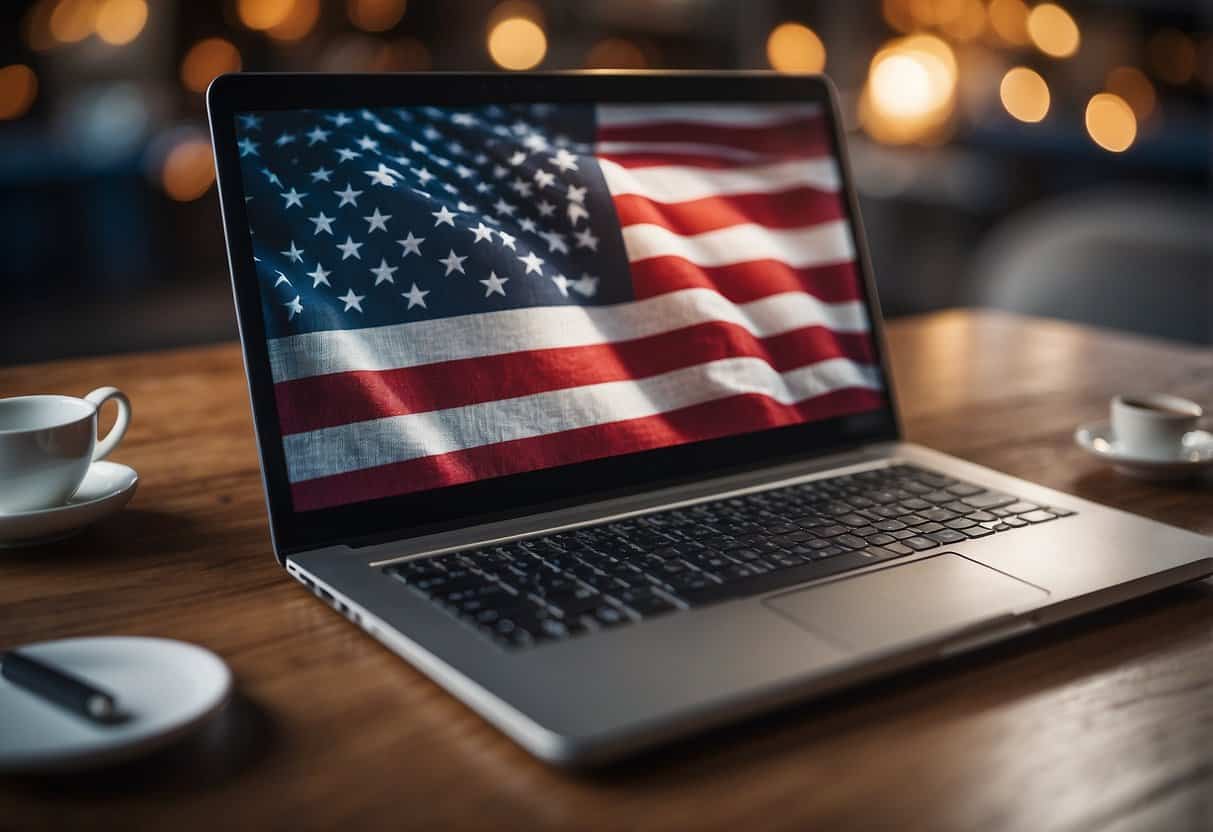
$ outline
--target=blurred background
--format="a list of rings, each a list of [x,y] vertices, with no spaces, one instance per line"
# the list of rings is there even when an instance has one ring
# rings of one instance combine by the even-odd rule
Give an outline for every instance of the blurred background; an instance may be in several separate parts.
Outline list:
[[[0,364],[231,339],[235,331],[202,94],[215,74],[231,71],[551,70],[581,68],[736,68],[829,73],[838,86],[884,308],[890,317],[961,305],[992,307],[1068,319],[1199,344],[1213,344],[1213,5],[1204,0],[1062,0],[1061,4],[1020,0],[744,0],[442,0],[4,0],[0,22]]]

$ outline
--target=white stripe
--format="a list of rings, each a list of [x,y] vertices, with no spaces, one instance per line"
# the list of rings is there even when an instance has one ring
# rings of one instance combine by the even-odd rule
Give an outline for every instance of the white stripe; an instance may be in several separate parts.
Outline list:
[[[706,268],[762,259],[780,260],[796,269],[849,261],[855,258],[848,222],[842,219],[798,229],[773,229],[754,224],[739,224],[694,235],[680,235],[658,225],[642,223],[623,227],[622,232],[626,252],[630,262],[661,256],[675,256],[684,258]]]
[[[863,332],[869,328],[864,307],[858,300],[829,304],[803,292],[780,293],[739,306],[709,288],[682,289],[640,301],[597,307],[564,306],[517,309],[360,329],[311,332],[269,340],[268,347],[273,381],[278,382],[335,372],[385,370],[520,351],[601,344],[650,336],[714,320],[736,323],[760,339],[807,326],[822,325],[836,332]]]
[[[714,157],[737,162],[757,162],[770,157],[760,153],[727,145],[689,142],[627,141],[605,141],[594,144],[595,156],[609,155],[648,154],[671,155],[694,155]]]
[[[839,191],[840,181],[837,165],[830,156],[781,162],[773,164],[721,169],[672,165],[626,168],[608,159],[598,160],[611,196],[630,194],[646,197],[660,203],[674,203],[716,196],[740,194],[783,192],[798,187],[810,187],[825,191]]]
[[[284,437],[289,481],[293,482],[481,446],[618,421],[641,418],[739,394],[762,394],[788,406],[837,389],[856,387],[880,390],[878,369],[838,357],[780,374],[761,358],[737,357],[705,363],[642,379],[608,382],[434,411],[390,417],[320,429]]]
[[[783,103],[753,104],[662,104],[626,105],[598,104],[596,115],[599,127],[649,126],[656,123],[687,122],[724,127],[750,127],[770,125],[812,117],[822,112],[816,104],[787,104]]]

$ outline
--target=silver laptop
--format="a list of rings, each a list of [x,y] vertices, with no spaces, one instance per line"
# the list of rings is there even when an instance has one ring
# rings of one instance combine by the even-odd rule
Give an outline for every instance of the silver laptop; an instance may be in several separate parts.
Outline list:
[[[228,248],[276,554],[294,579],[534,754],[555,764],[596,764],[728,720],[1033,631],[1048,624],[1213,572],[1209,539],[1114,510],[901,441],[874,287],[830,85],[822,78],[740,74],[437,75],[394,76],[224,75],[208,93]]]

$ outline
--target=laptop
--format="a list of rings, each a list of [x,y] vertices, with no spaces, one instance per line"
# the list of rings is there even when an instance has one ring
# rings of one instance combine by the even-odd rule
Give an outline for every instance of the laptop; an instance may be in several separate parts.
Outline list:
[[[560,765],[596,765],[722,722],[977,648],[1213,572],[1211,540],[1024,481],[902,440],[886,346],[834,93],[825,78],[757,73],[594,74],[225,75],[207,94],[227,244],[275,553],[291,577],[541,759]]]

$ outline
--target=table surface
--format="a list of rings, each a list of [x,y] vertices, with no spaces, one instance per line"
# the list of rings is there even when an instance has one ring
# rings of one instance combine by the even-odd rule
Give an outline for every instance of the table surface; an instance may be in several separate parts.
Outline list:
[[[287,578],[272,556],[239,350],[230,345],[0,369],[0,395],[58,391],[78,395],[106,383],[122,387],[134,401],[134,424],[115,457],[140,471],[140,490],[127,510],[72,540],[39,549],[0,551],[0,646],[85,634],[135,634],[179,638],[209,647],[231,663],[240,695],[206,731],[148,759],[92,775],[0,780],[0,827],[176,827],[278,828],[283,827],[564,829],[919,828],[963,830],[1213,828],[1213,583],[1189,584],[966,658],[900,676],[713,732],[602,771],[570,775],[545,767]],[[1164,389],[1213,404],[1213,352],[1058,323],[957,310],[889,325],[895,377],[908,438],[1061,490],[1197,531],[1213,534],[1213,481],[1154,486],[1124,479],[1083,454],[1070,440],[1075,423],[1104,416],[1108,397],[1119,390]]]

